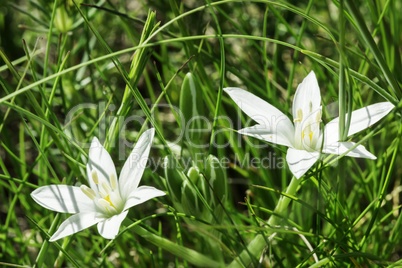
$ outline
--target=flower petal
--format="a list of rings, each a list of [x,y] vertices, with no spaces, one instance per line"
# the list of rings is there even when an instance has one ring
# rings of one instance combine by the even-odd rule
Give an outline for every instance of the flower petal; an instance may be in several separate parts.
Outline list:
[[[294,97],[292,109],[293,117],[294,120],[298,119],[303,120],[307,119],[311,113],[316,112],[322,110],[320,105],[321,101],[321,97],[319,87],[315,74],[312,70],[298,86]],[[303,118],[298,118],[300,117],[298,113],[300,109],[302,112]]]
[[[118,233],[120,226],[122,222],[126,217],[128,213],[128,211],[123,211],[123,212],[117,215],[115,215],[103,221],[98,223],[97,227],[99,232],[101,236],[107,239],[114,239],[115,237]]]
[[[303,150],[299,150],[291,148],[289,148],[287,152],[286,159],[290,169],[294,176],[298,179],[305,174],[318,159],[319,157],[319,152],[310,152]]]
[[[93,183],[92,171],[96,171],[100,185],[104,181],[108,182],[109,185],[109,179],[112,174],[117,178],[115,166],[108,152],[104,148],[95,136],[92,141],[91,146],[89,150],[89,154],[87,166],[87,171],[88,181],[92,189],[96,189],[94,181]]]
[[[249,92],[239,88],[225,88],[224,89],[239,107],[243,111],[263,128],[272,133],[274,133],[283,140],[287,140],[291,142],[293,140],[294,132],[294,128],[293,124],[286,115],[276,108],[270,104],[258,97]]]
[[[276,144],[284,145],[289,147],[293,147],[293,135],[294,131],[290,131],[289,134],[291,135],[282,135],[269,130],[265,126],[259,125],[254,125],[254,126],[246,128],[244,128],[238,131],[238,133],[249,136],[253,137]]]
[[[139,186],[135,191],[131,193],[127,200],[125,204],[124,210],[130,209],[129,208],[142,203],[156,197],[163,196],[166,194],[162,191],[150,186]]]
[[[91,226],[105,219],[98,213],[96,212],[83,212],[71,216],[60,225],[58,229],[53,235],[50,239],[49,241],[55,241],[62,238],[78,232]]]
[[[122,169],[119,179],[119,187],[121,195],[124,200],[137,188],[143,174],[143,172],[147,164],[148,157],[154,135],[154,130],[153,128],[144,132],[139,139],[130,155],[126,161]]]
[[[63,213],[75,213],[84,212],[95,211],[94,202],[87,196],[83,193],[80,187],[64,185],[49,185],[38,188],[31,193],[31,197],[39,204],[44,207],[51,210]]]
[[[348,133],[348,136],[352,135],[356,133],[369,127],[377,122],[382,118],[388,114],[395,106],[389,102],[381,102],[356,110],[352,112],[351,121]],[[330,145],[335,142],[339,141],[339,117],[329,122],[325,127],[324,138],[325,136],[325,144]]]
[[[340,155],[344,153],[349,150],[357,144],[353,142],[337,142],[323,148],[323,152],[326,153],[331,154]],[[365,147],[361,145],[360,145],[355,148],[346,154],[346,156],[355,157],[361,158],[376,159],[376,156],[375,156],[368,151],[367,151]]]

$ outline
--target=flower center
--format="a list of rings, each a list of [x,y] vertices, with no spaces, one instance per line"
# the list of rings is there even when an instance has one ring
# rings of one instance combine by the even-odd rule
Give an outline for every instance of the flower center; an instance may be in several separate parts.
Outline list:
[[[312,111],[312,105],[310,101],[308,111],[303,111],[302,109],[298,109],[296,113],[296,118],[294,119],[295,129],[295,148],[297,149],[311,151],[317,151],[318,142],[320,135],[321,109],[316,111]],[[305,113],[306,117],[303,116]]]
[[[90,188],[85,185],[81,185],[81,189],[84,194],[94,201],[96,207],[101,213],[106,214],[113,215],[118,214],[124,209],[124,204],[120,195],[118,187],[118,183],[115,175],[111,174],[109,177],[109,181],[100,181],[97,173],[94,169],[92,172],[92,181],[96,184]]]

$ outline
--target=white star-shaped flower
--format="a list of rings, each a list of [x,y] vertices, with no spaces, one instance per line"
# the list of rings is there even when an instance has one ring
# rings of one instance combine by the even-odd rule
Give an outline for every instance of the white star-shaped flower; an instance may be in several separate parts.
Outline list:
[[[63,213],[75,213],[64,221],[50,239],[51,242],[75,233],[96,224],[99,232],[104,238],[113,239],[117,234],[122,221],[126,218],[129,208],[142,203],[152,198],[165,195],[165,193],[153,187],[147,186],[138,186],[145,169],[154,134],[154,128],[144,132],[139,139],[129,157],[122,168],[120,176],[118,181],[114,164],[109,154],[100,143],[97,138],[93,138],[89,152],[89,159],[87,165],[87,172],[89,187],[85,185],[81,185],[81,187],[64,185],[52,185],[40,187],[31,193],[32,198],[39,204],[44,207],[51,210]]]
[[[287,153],[286,159],[290,169],[296,178],[303,176],[318,159],[321,147],[323,153],[341,155],[356,145],[354,142],[339,142],[339,118],[334,119],[325,126],[324,131],[320,130],[320,125],[322,112],[320,91],[316,77],[313,70],[297,88],[294,98],[292,110],[293,116],[293,123],[288,117],[275,107],[256,96],[240,88],[226,88],[224,89],[240,108],[258,124],[238,131],[239,133],[250,136],[273,143],[289,147]],[[374,124],[391,111],[395,106],[389,102],[381,102],[353,111],[351,117],[350,125],[347,136],[352,135]],[[360,145],[347,153],[347,156],[376,159],[374,155],[367,151],[364,146]]]

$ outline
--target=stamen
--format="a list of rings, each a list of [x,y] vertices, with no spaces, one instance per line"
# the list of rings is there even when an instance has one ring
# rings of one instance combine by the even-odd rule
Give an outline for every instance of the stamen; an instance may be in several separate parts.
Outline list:
[[[318,113],[317,111],[316,117],[316,121],[317,123],[321,122],[322,112],[323,111],[319,111]]]
[[[99,204],[103,206],[107,206],[110,205],[109,202],[104,199],[98,199]]]
[[[294,119],[294,122],[302,121],[303,119],[303,111],[300,109],[298,109],[297,112],[297,118]]]
[[[98,199],[98,201],[99,205],[106,208],[110,206],[110,204],[107,200],[103,199]]]
[[[118,183],[115,175],[113,174],[111,174],[110,177],[110,183],[113,190],[116,190],[118,185]]]
[[[80,187],[83,193],[89,197],[90,199],[94,200],[96,196],[96,193],[90,188],[85,185],[81,185]]]
[[[111,206],[110,205],[107,209],[109,213],[113,214],[117,214],[117,210],[113,207]]]
[[[96,184],[100,183],[99,182],[98,176],[96,170],[93,170],[92,173],[92,178],[95,183]]]
[[[109,194],[112,190],[108,184],[107,182],[103,181],[102,183],[101,181],[101,186],[106,194]]]
[[[98,204],[102,207],[103,207],[110,213],[117,213],[117,211],[115,207],[108,201],[104,199],[98,199]]]
[[[309,111],[311,114],[312,110],[312,103],[310,100],[309,105]]]
[[[100,194],[102,198],[105,198],[109,195],[103,190],[105,189],[100,188],[99,190],[99,194]]]

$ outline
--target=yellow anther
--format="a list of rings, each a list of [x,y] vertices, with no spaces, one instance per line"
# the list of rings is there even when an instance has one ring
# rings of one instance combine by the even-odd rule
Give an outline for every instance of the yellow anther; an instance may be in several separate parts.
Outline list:
[[[90,199],[94,200],[96,196],[96,193],[90,188],[85,185],[81,185],[80,187],[83,193],[89,197]]]
[[[98,185],[99,181],[98,176],[96,171],[94,169],[92,172],[92,178],[96,185],[97,183]]]
[[[113,174],[111,174],[110,177],[110,183],[113,190],[116,190],[118,186],[118,184],[116,176]]]
[[[105,193],[108,194],[112,191],[110,187],[107,182],[103,181],[102,183],[101,181],[101,186]]]
[[[294,119],[294,123],[295,122],[301,121],[300,122],[303,120],[303,111],[300,109],[298,109],[296,114],[297,118]]]
[[[109,205],[110,207],[110,202],[106,201],[108,200],[103,199],[99,199],[98,202],[101,206],[107,208]]]
[[[318,112],[317,112],[316,116],[316,120],[314,120],[318,123],[321,122],[322,112],[320,111]]]

